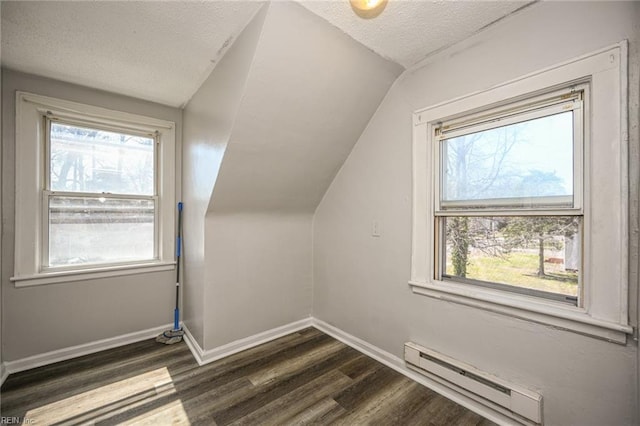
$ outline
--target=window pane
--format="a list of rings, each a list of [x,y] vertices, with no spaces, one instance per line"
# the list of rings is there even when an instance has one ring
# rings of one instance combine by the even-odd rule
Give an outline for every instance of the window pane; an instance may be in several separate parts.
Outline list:
[[[573,196],[573,111],[553,115],[444,140],[441,143],[442,166],[443,170],[441,194],[442,206],[471,207],[521,205],[571,205]]]
[[[52,196],[49,203],[49,266],[64,266],[140,260],[149,260],[154,258],[154,202],[150,200],[141,200],[102,198],[59,197]]]
[[[59,191],[154,195],[154,138],[145,137],[69,125],[52,122],[50,137],[50,188],[54,191]]]
[[[519,217],[449,217],[443,218],[446,249],[443,264],[444,275],[454,279],[475,280],[471,283],[492,283],[559,294],[574,297],[578,296],[578,280],[581,261],[580,216],[521,216]]]

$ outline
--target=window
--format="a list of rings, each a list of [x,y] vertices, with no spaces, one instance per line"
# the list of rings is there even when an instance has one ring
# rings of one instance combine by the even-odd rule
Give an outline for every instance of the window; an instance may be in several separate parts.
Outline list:
[[[16,248],[15,275],[12,279],[19,286],[173,269],[174,171],[175,146],[174,123],[20,92],[16,101],[16,160],[20,166],[16,171]]]
[[[432,128],[435,153],[438,163],[434,196],[437,233],[439,244],[435,249],[438,262],[435,278],[519,293],[579,305],[582,247],[579,243],[582,224],[582,201],[583,103],[588,96],[588,85],[573,84],[571,88],[457,119],[443,122]]]
[[[633,331],[628,322],[627,250],[626,83],[625,77],[627,46],[623,43],[478,93],[417,111],[414,115],[413,174],[413,234],[410,284],[414,293],[488,310],[620,343]]]
[[[46,253],[43,257],[43,267],[50,268],[83,265],[151,260],[156,259],[155,226],[155,215],[157,198],[155,187],[155,134],[132,135],[122,132],[102,130],[78,124],[72,124],[46,117],[48,139],[46,185],[44,192],[44,204],[47,209],[43,237]]]

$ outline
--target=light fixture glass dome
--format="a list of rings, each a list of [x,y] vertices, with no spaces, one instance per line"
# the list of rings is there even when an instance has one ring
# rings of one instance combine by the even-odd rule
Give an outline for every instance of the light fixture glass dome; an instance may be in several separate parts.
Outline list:
[[[386,6],[388,0],[350,0],[350,4],[355,13],[362,18],[366,19],[370,19],[378,16],[383,11]]]

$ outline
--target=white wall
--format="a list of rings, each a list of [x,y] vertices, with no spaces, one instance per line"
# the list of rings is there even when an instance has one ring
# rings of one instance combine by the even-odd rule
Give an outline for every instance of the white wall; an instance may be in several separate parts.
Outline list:
[[[204,350],[211,349],[310,316],[312,301],[312,217],[317,204],[402,67],[378,56],[317,16],[295,3],[275,2],[269,4],[242,97],[211,197],[205,228],[205,259],[206,267],[205,292]]]
[[[308,317],[311,311],[312,281],[312,233],[311,229],[312,218],[311,214],[267,213],[238,213],[207,216],[206,245],[208,275],[205,305],[207,310],[205,335],[206,349],[212,349],[221,345]]]
[[[391,85],[402,70],[400,66],[382,58],[298,4],[291,2],[274,2],[269,5],[249,75],[211,201],[210,210],[215,213],[268,211],[313,213],[324,193]]]
[[[415,341],[503,378],[539,391],[543,394],[545,425],[638,425],[637,344],[634,340],[623,346],[476,309],[412,294],[408,285],[411,249],[411,177],[412,111],[485,88],[618,42],[623,39],[630,39],[631,126],[630,141],[631,158],[638,159],[638,55],[640,3],[572,3],[538,3],[465,41],[430,58],[421,68],[406,72],[390,91],[317,208],[314,224],[314,316],[400,357],[404,341]],[[637,285],[638,163],[632,160],[631,177],[636,176],[631,189],[633,206],[630,218],[634,237],[630,249],[633,295]],[[381,237],[371,237],[372,220],[380,222]]]
[[[2,220],[3,224],[2,245],[2,296],[4,361],[10,361],[59,349],[156,327],[172,323],[175,282],[175,272],[170,271],[23,288],[16,288],[9,280],[13,273],[15,171],[20,165],[14,163],[15,153],[15,91],[19,90],[172,121],[176,123],[176,175],[180,176],[180,146],[182,127],[180,110],[148,102],[4,69],[2,73],[2,152]]]
[[[183,167],[184,237],[184,322],[200,346],[204,347],[206,275],[205,240],[205,220],[214,184],[217,178],[220,166],[244,90],[250,66],[252,62],[266,11],[264,6],[247,26],[207,79],[188,103],[183,111],[184,125],[184,163]]]

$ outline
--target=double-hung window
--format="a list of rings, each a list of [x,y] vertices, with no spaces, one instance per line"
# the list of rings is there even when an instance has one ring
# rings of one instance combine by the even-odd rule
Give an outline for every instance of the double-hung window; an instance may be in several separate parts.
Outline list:
[[[438,242],[436,278],[561,301],[576,305],[581,296],[582,230],[583,146],[584,100],[589,98],[587,85],[573,85],[570,88],[443,122],[433,127],[433,158],[437,159],[435,173],[436,180],[434,193],[436,236]]]
[[[175,192],[175,124],[171,122],[18,91],[16,98],[16,242],[14,281],[17,286],[44,284],[173,269],[173,242]]]
[[[416,111],[413,122],[413,207],[411,277],[409,283],[414,293],[507,315],[620,343],[633,331],[628,319],[627,130],[627,43],[622,43],[476,93]]]
[[[155,228],[158,196],[156,190],[156,135],[152,133],[137,133],[127,129],[109,128],[100,128],[89,123],[74,122],[49,115],[45,118],[46,138],[45,187],[43,191],[44,220],[43,227],[43,269],[53,269],[103,264],[112,264],[156,260],[157,256],[157,233]]]

